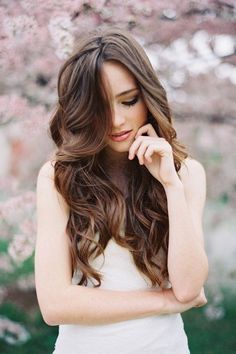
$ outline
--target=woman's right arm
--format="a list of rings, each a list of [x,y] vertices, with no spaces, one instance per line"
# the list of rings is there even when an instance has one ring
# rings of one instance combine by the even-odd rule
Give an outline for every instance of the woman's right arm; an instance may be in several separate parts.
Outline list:
[[[45,322],[49,325],[70,324],[104,324],[111,323],[160,314],[183,312],[195,306],[200,306],[205,304],[206,300],[203,293],[191,302],[186,303],[182,303],[177,300],[171,290],[160,291],[146,290],[118,291],[93,288],[71,284],[72,265],[70,257],[68,237],[65,230],[69,215],[69,209],[61,195],[57,191],[54,185],[54,168],[49,160],[40,169],[37,180],[37,234],[35,250],[35,280],[37,297],[41,312]]]

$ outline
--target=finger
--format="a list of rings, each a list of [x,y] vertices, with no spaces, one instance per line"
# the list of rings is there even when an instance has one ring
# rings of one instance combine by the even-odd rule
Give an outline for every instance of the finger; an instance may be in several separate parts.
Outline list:
[[[144,156],[147,161],[152,162],[152,156],[155,150],[155,146],[151,145],[149,145],[145,152]]]
[[[140,165],[143,165],[144,163],[144,155],[148,147],[148,145],[147,141],[143,141],[139,147],[139,148],[136,154],[139,160]]]
[[[148,136],[157,137],[158,137],[158,136],[155,130],[151,124],[149,123],[145,125],[140,128],[139,129],[136,135],[136,137],[137,137],[145,133],[149,134],[148,135]]]
[[[150,138],[145,136],[141,136],[137,138],[132,144],[129,149],[129,159],[133,159],[133,158],[135,155],[141,143],[145,140],[151,139]]]
[[[172,148],[170,144],[164,139],[162,138],[158,138],[158,140],[154,143],[149,145],[153,147],[153,152],[155,152],[159,154],[159,155],[163,157],[166,156],[170,156],[168,155],[172,154]]]
[[[129,149],[129,157],[127,158],[132,159],[133,159],[138,148],[141,143],[141,142],[140,138],[139,140],[135,140],[132,144]]]

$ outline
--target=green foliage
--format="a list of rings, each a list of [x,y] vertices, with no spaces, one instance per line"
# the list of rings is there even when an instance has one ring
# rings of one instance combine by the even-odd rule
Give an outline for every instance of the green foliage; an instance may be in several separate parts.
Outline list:
[[[212,151],[209,157],[208,162],[209,163],[212,165],[217,165],[222,161],[222,157],[220,153],[216,151],[213,152]]]
[[[22,277],[33,273],[34,267],[34,255],[32,255],[32,256],[28,258],[23,262],[18,265],[16,264],[12,261],[14,265],[14,267],[12,271],[0,270],[0,283],[3,287],[3,285],[7,286],[5,285],[15,284],[13,283]]]
[[[225,315],[222,319],[212,320],[207,319],[204,314],[204,307],[196,309],[192,309],[182,314],[185,325],[185,329],[188,337],[191,354],[235,354],[236,344],[236,339],[234,331],[236,327],[236,317],[235,296],[228,290],[224,290],[224,301],[223,305],[225,310]]]
[[[229,196],[227,192],[223,192],[219,197],[219,203],[224,205],[228,203],[229,201]]]
[[[19,345],[11,345],[7,343],[3,340],[0,340],[0,353],[9,354],[33,354],[51,354],[53,350],[55,341],[57,336],[58,330],[57,326],[47,326],[44,322],[40,313],[38,309],[33,313],[29,314],[19,309],[14,305],[10,303],[6,303],[0,307],[1,314],[16,322],[24,325],[24,326],[31,335],[31,337],[28,341],[23,344]]]
[[[5,239],[0,239],[0,253],[6,253],[8,249],[9,241]]]

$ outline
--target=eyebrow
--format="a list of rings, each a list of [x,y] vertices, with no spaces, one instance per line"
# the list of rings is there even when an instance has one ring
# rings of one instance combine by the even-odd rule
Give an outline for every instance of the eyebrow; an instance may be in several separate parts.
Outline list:
[[[115,96],[118,97],[119,97],[128,93],[134,91],[138,89],[138,87],[134,88],[133,88],[122,92]]]

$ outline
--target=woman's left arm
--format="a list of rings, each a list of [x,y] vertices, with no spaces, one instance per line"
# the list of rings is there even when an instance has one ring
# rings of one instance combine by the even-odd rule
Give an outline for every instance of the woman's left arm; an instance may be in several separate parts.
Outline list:
[[[206,179],[204,167],[197,160],[186,158],[178,174],[175,169],[172,147],[164,138],[158,136],[151,124],[146,124],[139,129],[137,133],[134,141],[129,150],[129,159],[133,159],[136,154],[140,164],[145,166],[149,171],[163,186],[167,197],[169,223],[168,272],[173,291],[177,299],[182,302],[188,302],[195,298],[200,293],[208,275],[208,260],[205,251],[202,224],[202,217],[206,195]],[[147,136],[142,136],[145,132]]]
[[[198,295],[208,276],[208,261],[204,246],[204,241],[202,223],[202,217],[206,195],[206,180],[205,171],[202,165],[196,160],[187,158],[179,171],[181,182],[176,184],[164,186],[167,198],[169,221],[169,237],[168,264],[169,278],[174,292],[178,300],[182,302],[190,301]]]

